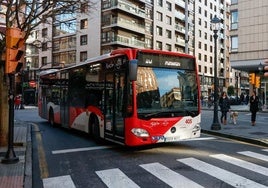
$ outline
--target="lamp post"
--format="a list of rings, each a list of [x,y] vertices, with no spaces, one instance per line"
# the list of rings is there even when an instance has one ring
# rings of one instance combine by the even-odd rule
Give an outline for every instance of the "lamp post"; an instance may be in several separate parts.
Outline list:
[[[213,34],[214,42],[214,111],[213,122],[211,126],[211,130],[220,130],[221,128],[221,126],[218,119],[218,85],[217,70],[218,72],[217,65],[217,44],[218,32],[220,20],[216,15],[211,19],[211,25],[213,30],[214,36]]]
[[[259,72],[260,76],[260,80],[259,95],[260,95],[262,99],[262,103],[263,105],[265,101],[264,98],[265,98],[262,94],[261,96],[262,85],[261,81],[262,79],[261,78],[263,74],[264,69],[264,65],[261,64],[261,61],[258,67]]]

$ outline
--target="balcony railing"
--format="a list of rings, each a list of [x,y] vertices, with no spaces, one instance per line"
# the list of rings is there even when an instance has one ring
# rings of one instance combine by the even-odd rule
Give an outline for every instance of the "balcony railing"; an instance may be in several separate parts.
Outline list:
[[[145,26],[141,24],[137,24],[137,23],[130,21],[132,20],[127,20],[122,18],[116,17],[117,18],[113,18],[111,22],[111,25],[117,25],[127,29],[141,33],[145,33]],[[107,23],[106,26],[108,26]]]
[[[133,14],[137,15],[141,17],[145,17],[146,13],[145,15],[145,10],[142,9],[137,6],[126,1],[120,0],[112,0],[112,1],[103,5],[103,10],[108,9],[112,9],[117,8]]]
[[[128,46],[130,47],[143,48],[145,47],[145,43],[146,42],[135,39],[119,35],[114,35],[116,36],[111,37],[109,41],[108,39],[105,43],[103,41],[103,45],[119,44],[122,45]]]

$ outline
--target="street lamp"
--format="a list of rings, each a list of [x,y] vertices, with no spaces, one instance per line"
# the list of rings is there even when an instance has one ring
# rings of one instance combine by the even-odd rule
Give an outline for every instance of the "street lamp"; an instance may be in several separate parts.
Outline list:
[[[211,23],[212,29],[214,33],[213,37],[214,39],[214,111],[213,122],[211,126],[211,130],[220,130],[221,128],[221,126],[218,119],[218,85],[217,70],[218,72],[217,65],[217,43],[218,33],[220,21],[220,20],[216,15],[211,19]]]

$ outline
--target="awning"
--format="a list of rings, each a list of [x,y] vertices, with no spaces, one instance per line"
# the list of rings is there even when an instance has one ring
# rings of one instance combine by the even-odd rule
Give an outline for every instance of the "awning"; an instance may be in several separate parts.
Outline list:
[[[263,66],[264,62],[264,59],[258,59],[254,60],[245,60],[231,61],[230,64],[231,62],[231,67],[238,70],[247,72],[251,73],[249,72],[259,72],[259,69],[258,69],[260,65],[260,62]]]

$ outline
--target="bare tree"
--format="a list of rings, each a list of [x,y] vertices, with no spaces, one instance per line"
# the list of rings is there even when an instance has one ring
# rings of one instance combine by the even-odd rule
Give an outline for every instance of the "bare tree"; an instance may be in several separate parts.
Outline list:
[[[25,32],[24,40],[26,41],[31,32],[37,28],[41,23],[51,24],[61,20],[57,20],[57,15],[68,14],[70,15],[75,14],[75,15],[82,14],[90,14],[90,10],[95,9],[95,6],[98,0],[36,0],[1,0],[0,5],[0,21],[1,23],[1,18],[6,20],[5,21],[4,25],[0,23],[0,54],[1,60],[5,50],[5,28],[10,27],[15,27],[20,29]],[[0,114],[0,145],[6,145],[7,141],[8,109],[8,88],[7,84],[8,80],[4,72],[4,62],[5,61],[0,61]]]

